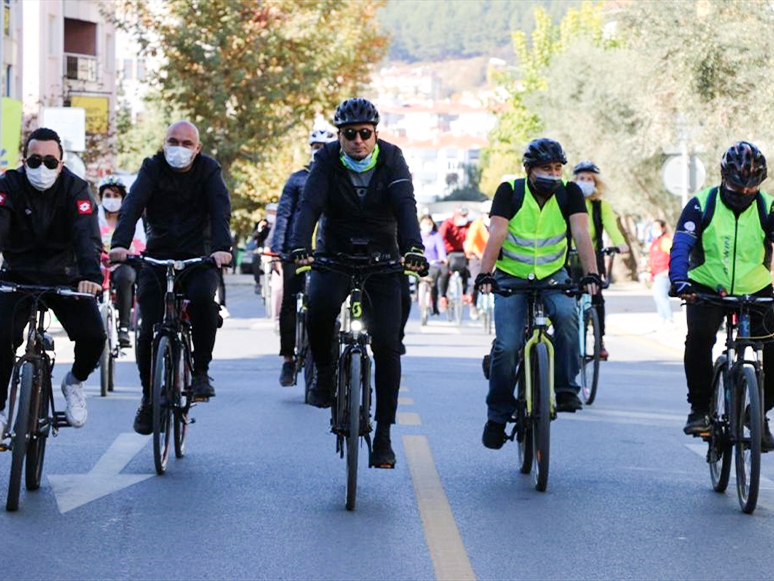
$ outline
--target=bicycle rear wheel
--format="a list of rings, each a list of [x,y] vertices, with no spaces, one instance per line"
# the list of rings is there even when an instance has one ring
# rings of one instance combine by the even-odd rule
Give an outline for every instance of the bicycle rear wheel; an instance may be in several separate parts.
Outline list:
[[[153,441],[154,461],[157,474],[161,475],[165,473],[169,458],[170,441],[172,436],[171,424],[172,406],[170,399],[174,378],[175,363],[173,350],[168,337],[162,336],[158,342],[155,354],[155,362],[153,376],[152,389],[153,427]]]
[[[12,442],[12,458],[8,492],[6,504],[6,511],[16,511],[18,508],[22,474],[22,470],[29,440],[31,399],[34,386],[34,364],[26,361],[22,366],[20,373],[18,400],[16,411]]]
[[[431,299],[429,286],[427,282],[423,280],[420,280],[417,293],[420,311],[420,322],[421,326],[426,326],[428,321]]]
[[[583,331],[581,337],[582,342],[580,351],[581,377],[581,394],[584,404],[591,405],[595,400],[598,384],[601,346],[601,331],[597,309],[591,305],[583,314]]]
[[[549,369],[550,361],[546,345],[542,343],[537,343],[533,351],[532,371],[533,375],[532,385],[533,403],[532,421],[533,431],[533,450],[534,476],[535,486],[538,491],[545,491],[548,483],[550,451],[550,424],[551,420],[550,401],[550,378]]]
[[[192,401],[191,386],[191,367],[190,363],[191,353],[190,340],[186,335],[184,345],[178,359],[178,373],[177,378],[179,382],[175,390],[175,396],[177,399],[177,404],[174,409],[174,446],[176,458],[182,458],[185,453],[186,440],[189,422],[189,414]]]
[[[45,364],[41,372],[41,390],[38,398],[33,398],[30,414],[30,438],[26,455],[25,472],[25,484],[28,491],[38,490],[41,482],[48,431],[47,427],[49,406],[51,395],[51,380],[49,364]]]
[[[360,408],[360,400],[362,383],[361,360],[361,353],[357,351],[351,351],[349,359],[347,382],[348,386],[347,402],[347,425],[348,431],[346,439],[347,480],[346,491],[346,509],[351,511],[355,509],[356,500],[360,421],[361,417]]]
[[[731,415],[730,410],[726,409],[725,378],[726,356],[722,355],[715,363],[713,373],[712,396],[710,412],[711,431],[709,441],[709,447],[707,460],[709,465],[711,482],[714,490],[720,493],[725,492],[729,482],[732,454],[732,448],[729,428]]]
[[[756,509],[759,488],[761,449],[762,419],[760,396],[755,370],[750,366],[745,365],[737,374],[735,379],[738,383],[736,387],[736,439],[735,444],[737,491],[739,503],[743,512],[750,514]]]

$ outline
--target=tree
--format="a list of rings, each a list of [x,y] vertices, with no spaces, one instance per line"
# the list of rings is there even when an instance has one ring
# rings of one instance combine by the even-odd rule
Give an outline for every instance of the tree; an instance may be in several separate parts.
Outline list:
[[[136,34],[143,55],[160,57],[163,65],[153,78],[162,101],[172,105],[199,127],[203,148],[221,162],[228,185],[254,203],[276,195],[235,179],[254,175],[253,169],[259,167],[271,174],[279,171],[265,163],[301,133],[293,133],[303,126],[307,131],[316,113],[329,114],[338,102],[352,95],[368,81],[371,65],[382,57],[386,41],[377,28],[376,11],[381,4],[378,0],[351,2],[340,0],[169,0],[162,3],[143,0],[117,0],[116,6],[117,25]]]

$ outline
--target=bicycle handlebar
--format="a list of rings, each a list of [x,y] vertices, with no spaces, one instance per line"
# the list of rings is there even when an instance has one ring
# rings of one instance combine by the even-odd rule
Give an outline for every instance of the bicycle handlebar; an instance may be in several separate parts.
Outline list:
[[[48,286],[38,285],[29,285],[9,283],[2,283],[0,286],[0,292],[5,293],[12,293],[21,292],[27,294],[54,294],[61,296],[80,298],[88,298],[97,299],[95,294],[79,292],[67,287]]]
[[[129,255],[124,262],[128,264],[135,263],[144,263],[156,266],[160,266],[167,267],[172,266],[176,271],[180,271],[191,265],[205,263],[210,263],[214,264],[214,259],[210,256],[205,256],[181,260],[177,259],[156,259],[148,256],[140,255]],[[120,264],[118,261],[114,264]]]
[[[696,298],[694,302],[703,302],[712,304],[730,309],[737,309],[744,306],[762,305],[774,303],[774,297],[760,297],[752,295],[728,295],[724,296],[707,293],[696,293]]]
[[[569,280],[564,283],[558,283],[551,281],[546,284],[539,284],[540,281],[533,281],[528,286],[515,289],[509,288],[492,288],[491,292],[498,295],[506,297],[516,294],[527,292],[537,293],[545,291],[559,291],[564,292],[569,295],[583,294],[584,291],[575,283]]]
[[[341,253],[334,257],[321,255],[315,256],[311,266],[313,269],[337,272],[341,274],[350,275],[357,273],[370,274],[389,274],[403,272],[404,267],[400,259],[390,258],[383,259],[381,256],[359,256],[349,255]]]

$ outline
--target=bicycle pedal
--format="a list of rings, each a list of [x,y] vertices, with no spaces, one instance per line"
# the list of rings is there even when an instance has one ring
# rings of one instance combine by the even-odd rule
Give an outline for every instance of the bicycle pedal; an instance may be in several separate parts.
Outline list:
[[[196,403],[205,403],[210,401],[209,397],[198,396],[194,396],[192,400]]]
[[[387,464],[382,464],[378,465],[372,464],[369,466],[370,468],[383,469],[393,469],[395,468],[395,464],[385,463]]]
[[[0,443],[0,452],[10,451],[11,449],[10,444]]]
[[[701,438],[705,440],[708,440],[711,436],[711,432],[709,431],[705,431],[707,432],[702,432],[694,433],[691,435],[695,438]]]

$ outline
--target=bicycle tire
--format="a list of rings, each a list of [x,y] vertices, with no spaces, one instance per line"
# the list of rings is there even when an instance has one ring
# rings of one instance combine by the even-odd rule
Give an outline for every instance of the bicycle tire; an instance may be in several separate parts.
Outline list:
[[[191,390],[191,369],[190,360],[191,354],[190,339],[185,336],[181,354],[178,359],[178,371],[179,375],[182,379],[179,384],[181,389],[179,393],[175,393],[178,403],[174,410],[174,449],[176,458],[180,458],[184,457],[189,423],[188,415],[192,401]]]
[[[153,442],[154,462],[157,474],[161,475],[165,473],[168,464],[171,435],[171,408],[168,396],[171,392],[170,385],[174,380],[174,357],[173,350],[168,337],[163,336],[159,339],[155,353],[155,359],[152,382],[153,434]]]
[[[356,504],[357,482],[358,458],[361,416],[360,401],[362,382],[361,363],[361,353],[357,351],[351,351],[349,359],[347,382],[348,386],[347,401],[347,413],[346,462],[347,467],[346,502],[346,509],[350,511],[354,510]]]
[[[20,371],[18,402],[16,412],[12,445],[12,456],[8,492],[6,503],[6,510],[10,512],[18,510],[23,465],[26,454],[29,431],[30,409],[34,378],[34,365],[30,362],[25,362]]]
[[[751,514],[756,508],[759,489],[761,450],[762,417],[759,387],[754,369],[747,364],[737,371],[736,378],[737,383],[735,391],[737,397],[736,414],[736,434],[735,445],[737,492],[740,507],[744,513]]]
[[[524,389],[523,365],[520,365],[520,370],[517,388],[520,402],[522,403],[524,412],[518,415],[517,420],[517,439],[519,459],[519,469],[521,474],[528,474],[532,471],[533,459],[533,434],[531,424],[527,416]]]
[[[533,377],[532,385],[533,395],[533,411],[532,415],[533,437],[533,472],[535,487],[538,491],[545,491],[548,483],[550,455],[550,424],[551,420],[550,399],[550,361],[547,346],[543,343],[536,343],[533,352],[533,365],[532,369]]]
[[[49,404],[51,396],[51,384],[50,367],[45,364],[45,370],[41,370],[41,388],[37,403],[32,402],[36,410],[30,409],[30,419],[37,418],[37,426],[30,426],[30,438],[27,450],[25,466],[25,486],[28,491],[34,491],[39,489],[41,483],[47,438],[47,433],[39,431],[39,427],[46,424],[48,417]]]
[[[580,357],[581,367],[581,394],[584,404],[591,405],[596,398],[598,386],[601,345],[601,331],[597,309],[592,306],[583,313],[583,334]],[[589,344],[593,346],[590,354],[588,348]]]
[[[725,384],[726,355],[721,355],[715,363],[713,372],[712,397],[710,411],[712,415],[710,419],[711,429],[708,445],[708,461],[712,486],[714,491],[721,493],[726,491],[729,481],[733,449],[730,436],[730,410],[726,409]]]
[[[101,397],[106,397],[109,390],[112,352],[112,348],[110,340],[112,331],[111,326],[112,322],[112,318],[109,313],[110,309],[108,305],[104,304],[101,310],[102,322],[106,335],[103,350],[99,360],[100,374],[100,393]]]

